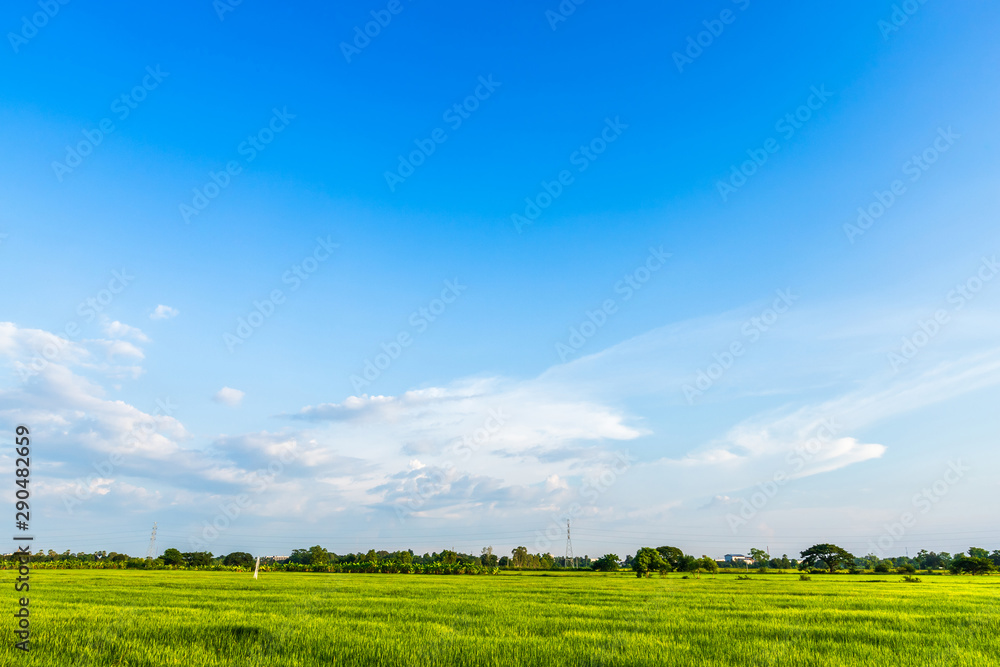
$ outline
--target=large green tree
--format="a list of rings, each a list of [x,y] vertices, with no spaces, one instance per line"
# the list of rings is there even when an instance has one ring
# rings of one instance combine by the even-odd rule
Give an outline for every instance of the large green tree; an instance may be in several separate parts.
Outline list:
[[[212,564],[213,556],[212,552],[186,552],[182,554],[186,565],[193,567],[208,566]]]
[[[593,562],[591,568],[597,571],[614,572],[619,569],[618,563],[620,558],[615,554],[607,554]]]
[[[843,564],[853,564],[855,557],[844,549],[836,545],[830,544],[818,544],[800,553],[802,559],[799,566],[803,569],[814,566],[820,562],[824,563],[831,573],[837,570]]]
[[[679,560],[678,564],[674,569],[684,572],[694,572],[698,567],[698,560],[692,555],[684,554]]]
[[[953,560],[950,567],[950,571],[954,574],[963,574],[982,575],[997,570],[990,559],[985,557],[973,557],[959,556]]]
[[[231,567],[235,566],[247,568],[253,566],[255,561],[252,555],[246,552],[232,552],[223,558],[223,565]]]
[[[951,561],[949,554],[943,552],[939,554],[932,551],[922,550],[916,555],[916,560],[919,567],[923,569],[934,569],[945,568],[949,566]]]
[[[181,552],[175,548],[167,548],[161,557],[166,565],[178,566],[184,564],[184,558]]]
[[[718,563],[712,558],[704,554],[697,562],[698,569],[711,573],[717,573],[719,569]]]
[[[330,559],[330,553],[324,548],[318,545],[309,548],[309,564],[314,565],[324,565],[328,563]]]
[[[671,546],[659,546],[656,550],[660,555],[663,560],[669,564],[672,570],[681,570],[683,565],[683,560],[686,556],[681,549]]]
[[[636,573],[637,577],[649,576],[649,572],[663,570],[667,570],[667,563],[662,558],[658,550],[651,548],[645,547],[638,550],[632,561],[632,568]]]

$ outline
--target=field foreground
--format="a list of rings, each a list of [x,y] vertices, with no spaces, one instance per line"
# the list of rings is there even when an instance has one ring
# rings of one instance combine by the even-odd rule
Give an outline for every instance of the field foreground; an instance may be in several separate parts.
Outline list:
[[[683,580],[679,574],[640,580],[628,574],[505,574],[493,577],[268,573],[255,582],[246,574],[204,572],[46,570],[31,573],[32,646],[29,654],[13,649],[15,618],[3,613],[0,665],[64,666],[113,665],[136,667],[232,665],[288,667],[306,665],[780,665],[928,665],[969,666],[1000,665],[1000,577],[925,576],[920,583],[903,583],[898,575],[818,576],[803,582],[795,575],[762,575],[743,582],[730,575]],[[15,611],[14,571],[0,571],[5,608]]]

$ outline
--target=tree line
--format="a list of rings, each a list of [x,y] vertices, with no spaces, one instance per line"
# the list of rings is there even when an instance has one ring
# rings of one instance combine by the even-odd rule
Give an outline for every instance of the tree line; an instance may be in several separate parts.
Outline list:
[[[336,554],[318,544],[308,548],[293,549],[289,558],[262,557],[260,566],[263,571],[368,572],[407,573],[495,573],[502,569],[545,570],[588,566],[590,562],[587,557],[568,560],[545,553],[530,553],[524,545],[514,548],[509,556],[495,554],[492,546],[483,548],[479,555],[463,553],[447,549],[419,555],[412,550],[390,551],[370,549],[366,552]],[[62,554],[40,550],[31,557],[38,568],[81,569],[207,569],[244,571],[254,568],[256,557],[246,552],[234,552],[219,556],[207,551],[183,552],[175,548],[168,548],[156,559],[139,558],[122,553],[102,551],[72,553],[68,550]],[[2,557],[14,564],[17,556]]]
[[[495,574],[501,569],[554,569],[563,565],[565,560],[546,554],[530,554],[524,546],[513,549],[510,556],[497,556],[491,547],[485,547],[479,555],[446,550],[418,555],[411,550],[390,552],[384,550],[342,554],[336,554],[318,545],[307,548],[293,549],[289,558],[263,557],[260,562],[261,571],[425,573],[430,574]],[[62,554],[40,550],[32,556],[34,567],[44,569],[196,569],[250,571],[256,564],[256,557],[246,552],[234,552],[224,555],[216,555],[207,551],[183,552],[175,548],[168,548],[156,559],[139,558],[122,553],[102,551],[72,553],[68,550]],[[0,556],[3,568],[16,566],[17,555]]]
[[[621,560],[616,554],[606,554],[593,562],[587,557],[570,560],[545,553],[530,553],[524,545],[514,548],[509,556],[498,556],[491,547],[484,547],[479,555],[446,550],[418,555],[411,550],[389,552],[385,550],[337,554],[317,545],[308,548],[294,549],[288,559],[261,558],[262,571],[460,574],[493,574],[505,569],[530,570],[589,569],[606,572],[616,572],[623,568],[641,577],[657,572],[716,573],[721,563],[708,556],[694,557],[673,546],[645,547]],[[839,572],[912,573],[918,570],[949,571],[955,574],[988,574],[1000,570],[1000,551],[973,547],[959,554],[921,550],[913,557],[880,558],[872,553],[859,558],[834,544],[819,544],[800,552],[800,558],[772,558],[764,549],[751,549],[751,561],[730,566],[758,571],[798,569],[813,572]],[[248,552],[234,552],[218,556],[208,552],[183,552],[171,547],[156,559],[137,558],[123,553],[102,551],[72,553],[39,550],[31,556],[35,567],[67,569],[203,569],[249,571],[254,567],[256,558]],[[16,567],[17,556],[10,554],[0,558],[2,568]]]
[[[751,561],[743,564],[748,568],[763,573],[771,569],[797,569],[812,572],[833,572],[844,571],[852,574],[866,572],[911,574],[919,570],[946,570],[954,574],[984,575],[1000,570],[1000,550],[989,551],[978,547],[970,547],[968,551],[954,555],[922,550],[914,557],[880,558],[872,554],[862,557],[857,557],[837,545],[826,543],[815,545],[801,552],[800,559],[790,559],[784,554],[781,559],[772,559],[763,549],[751,549]],[[632,556],[627,556],[622,565],[633,570],[637,577],[649,576],[653,572],[664,574],[672,571],[702,573],[716,573],[719,569],[719,562],[707,556],[699,558],[685,554],[676,547],[662,546],[656,548],[642,547]],[[619,570],[618,555],[608,554],[594,562],[594,570],[615,571]]]

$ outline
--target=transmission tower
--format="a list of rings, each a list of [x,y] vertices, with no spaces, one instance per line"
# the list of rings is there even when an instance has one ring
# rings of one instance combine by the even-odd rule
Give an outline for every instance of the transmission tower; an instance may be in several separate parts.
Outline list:
[[[571,538],[570,521],[571,520],[567,519],[567,538],[565,558],[565,562],[568,567],[575,567],[575,562]]]
[[[155,547],[157,528],[157,524],[158,523],[154,522],[152,530],[151,537],[148,549],[146,559],[153,559],[156,555],[155,551]]]

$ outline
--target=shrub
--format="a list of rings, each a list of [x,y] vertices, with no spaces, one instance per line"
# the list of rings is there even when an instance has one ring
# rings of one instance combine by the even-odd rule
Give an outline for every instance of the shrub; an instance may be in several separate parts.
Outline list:
[[[801,581],[809,581],[811,580],[811,576],[807,574],[803,573],[799,577]]]
[[[903,581],[909,583],[920,583],[921,579],[918,577],[907,575],[903,576]]]

